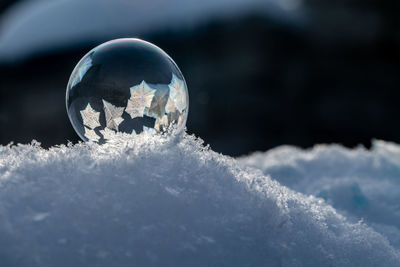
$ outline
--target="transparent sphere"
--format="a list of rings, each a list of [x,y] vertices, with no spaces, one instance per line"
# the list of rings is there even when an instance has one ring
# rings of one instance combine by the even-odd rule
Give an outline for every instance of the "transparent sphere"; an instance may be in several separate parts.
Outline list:
[[[165,52],[156,46],[143,40],[127,38],[113,40],[102,44],[94,48],[81,59],[73,71],[69,80],[66,93],[66,105],[69,118],[77,134],[85,141],[103,142],[112,138],[115,132],[122,132],[137,135],[143,132],[158,133],[179,133],[185,128],[189,103],[187,87],[183,76],[176,64]]]

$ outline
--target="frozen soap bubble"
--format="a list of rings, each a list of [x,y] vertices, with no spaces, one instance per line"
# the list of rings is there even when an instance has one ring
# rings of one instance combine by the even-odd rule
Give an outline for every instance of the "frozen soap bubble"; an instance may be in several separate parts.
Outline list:
[[[94,48],[81,59],[73,71],[69,80],[66,93],[66,105],[69,118],[76,132],[84,141],[88,140],[102,142],[112,138],[115,132],[122,132],[135,135],[143,132],[158,133],[179,133],[185,128],[189,103],[187,87],[183,75],[173,60],[162,50],[156,46],[143,40],[127,38],[113,40],[102,44]]]

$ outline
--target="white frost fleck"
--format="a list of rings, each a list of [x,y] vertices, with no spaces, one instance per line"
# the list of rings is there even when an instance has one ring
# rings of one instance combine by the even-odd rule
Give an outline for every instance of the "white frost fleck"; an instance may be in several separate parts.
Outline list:
[[[49,215],[50,217],[50,213],[46,212],[42,212],[44,213],[38,213],[34,215],[32,219],[34,220],[32,221],[39,222],[45,220]]]

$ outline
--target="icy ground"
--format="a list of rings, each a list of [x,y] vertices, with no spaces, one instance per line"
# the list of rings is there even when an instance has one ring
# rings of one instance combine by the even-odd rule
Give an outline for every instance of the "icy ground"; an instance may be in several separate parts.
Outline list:
[[[83,144],[55,147],[45,151],[38,144],[10,146],[0,146],[0,266],[8,267],[43,266],[56,267],[87,266],[121,267],[128,266],[370,266],[400,266],[400,145],[376,141],[371,151],[360,148],[351,150],[338,146],[318,146],[310,150],[301,150],[291,147],[283,147],[237,159],[218,154],[206,148],[194,137],[185,135],[182,139],[171,140],[161,137],[142,136],[134,141],[123,135],[119,141],[100,146],[96,144]]]

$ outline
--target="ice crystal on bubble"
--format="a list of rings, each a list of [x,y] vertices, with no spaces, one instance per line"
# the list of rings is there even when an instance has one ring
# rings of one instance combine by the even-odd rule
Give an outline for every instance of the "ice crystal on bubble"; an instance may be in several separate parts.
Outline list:
[[[124,108],[122,107],[117,107],[110,103],[104,100],[103,101],[105,114],[106,120],[106,124],[108,128],[118,130],[118,127],[119,125],[123,120],[121,116],[124,111]]]
[[[144,112],[145,108],[149,108],[153,99],[156,90],[150,88],[145,81],[143,81],[138,85],[134,86],[130,88],[131,96],[132,97],[128,100],[128,104],[126,108],[126,112],[131,116],[131,118],[139,117],[143,117]]]
[[[100,130],[100,133],[104,136],[102,137],[106,140],[109,140],[113,138],[115,136],[115,132],[114,131],[109,129],[110,128],[104,128],[104,130]]]
[[[96,133],[94,130],[90,129],[89,129],[85,127],[84,130],[85,132],[85,136],[90,140],[94,141],[98,141],[100,138]]]
[[[172,105],[175,105],[174,106],[181,114],[186,107],[186,101],[185,86],[183,81],[179,79],[174,75],[173,76],[173,77],[170,84],[169,83],[170,93],[169,102],[171,102],[169,105],[170,112],[174,110],[172,110]]]
[[[99,118],[100,116],[100,112],[97,112],[88,104],[84,110],[80,111],[82,117],[83,123],[83,124],[91,129],[93,129],[99,126],[100,126]]]

